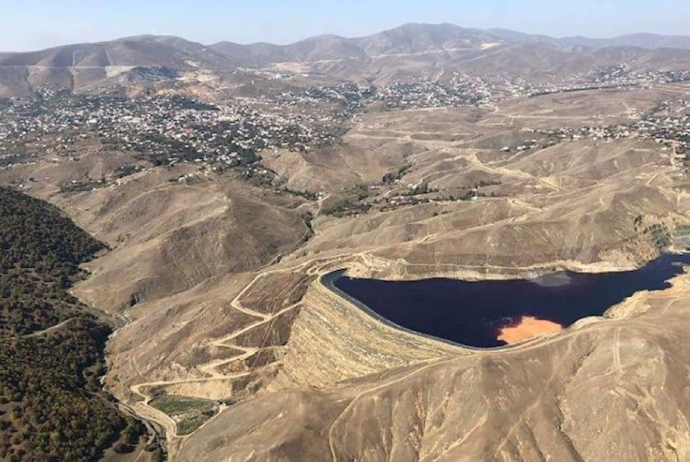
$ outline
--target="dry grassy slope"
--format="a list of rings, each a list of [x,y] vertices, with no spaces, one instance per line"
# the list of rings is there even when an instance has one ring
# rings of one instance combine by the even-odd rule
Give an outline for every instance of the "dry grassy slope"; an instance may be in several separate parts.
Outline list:
[[[61,185],[69,183],[74,180],[83,182],[97,181],[112,174],[119,167],[127,165],[144,165],[144,162],[135,159],[130,155],[118,152],[98,152],[102,147],[99,143],[92,140],[78,140],[74,146],[74,150],[79,153],[75,157],[78,161],[72,161],[65,157],[57,157],[49,152],[35,164],[15,166],[6,170],[0,170],[0,181],[4,184],[24,185],[28,188],[27,193],[41,198],[50,200],[59,193]],[[29,144],[37,151],[41,151],[38,142],[34,141]]]
[[[543,460],[686,460],[690,455],[690,390],[686,378],[690,371],[684,359],[690,352],[684,327],[690,320],[690,277],[682,276],[671,291],[639,294],[625,309],[644,312],[626,319],[591,322],[545,341],[501,352],[476,352],[427,364],[396,369],[383,374],[372,375],[326,391],[281,391],[231,408],[184,444],[177,460],[304,460],[303,454],[311,454],[310,460],[406,461]]]
[[[555,94],[518,100],[501,105],[497,110],[481,120],[478,124],[481,128],[500,127],[509,128],[513,130],[528,129],[553,129],[565,127],[579,128],[585,126],[596,126],[608,124],[624,123],[649,110],[662,100],[672,98],[678,88],[687,90],[687,85],[679,84],[673,86],[642,90],[597,90]]]
[[[159,173],[154,173],[129,181],[128,186],[61,198],[63,209],[89,209],[78,219],[86,228],[116,246],[113,251],[89,266],[95,275],[76,289],[77,294],[94,305],[109,310],[118,310],[126,306],[134,295],[138,301],[149,301],[191,288],[213,276],[250,270],[267,263],[275,256],[294,247],[307,231],[298,213],[280,205],[279,201],[248,191],[246,186],[231,182],[227,185],[206,182],[196,185],[185,185],[158,180]]]
[[[233,64],[227,58],[200,44],[174,37],[140,36],[124,38],[107,42],[67,45],[39,51],[22,53],[0,53],[0,96],[28,95],[33,90],[45,87],[70,89],[76,91],[86,91],[106,82],[108,79],[129,71],[136,67],[165,67],[182,72],[194,70],[198,67],[213,70],[234,68]]]
[[[428,275],[462,275],[464,270],[498,272],[502,269],[523,268],[569,261],[573,267],[605,261],[621,267],[630,267],[655,255],[655,250],[646,245],[634,220],[641,216],[671,225],[685,222],[690,197],[678,187],[680,170],[672,166],[669,158],[661,156],[656,145],[625,141],[610,143],[575,142],[532,153],[513,163],[507,163],[498,168],[479,162],[475,151],[456,151],[458,169],[448,169],[448,176],[466,181],[467,163],[494,173],[494,177],[505,182],[522,181],[528,186],[509,198],[482,199],[476,202],[437,203],[342,219],[320,221],[315,238],[307,244],[300,254],[316,255],[338,249],[368,251],[389,262],[383,270],[372,269],[371,274],[389,277]],[[406,178],[429,179],[426,156],[419,156]],[[443,187],[449,183],[437,179],[430,184]],[[615,259],[612,251],[621,251]]]
[[[132,386],[139,383],[178,380],[184,381],[170,386],[170,391],[182,394],[215,397],[232,397],[234,388],[242,394],[254,389],[251,383],[264,381],[262,374],[239,381],[215,379],[211,372],[197,369],[200,364],[226,360],[244,352],[211,342],[256,323],[259,316],[231,307],[230,302],[252,279],[252,273],[282,253],[288,253],[302,242],[308,230],[297,208],[303,201],[287,196],[275,196],[228,177],[212,181],[202,180],[189,185],[169,180],[195,170],[184,167],[148,170],[123,179],[119,184],[82,193],[60,194],[58,185],[72,180],[107,176],[118,166],[131,160],[127,157],[109,153],[104,155],[86,154],[77,162],[56,163],[44,161],[36,165],[0,171],[2,183],[29,184],[31,193],[57,204],[85,229],[111,245],[112,251],[87,265],[95,274],[73,290],[81,299],[99,308],[117,312],[120,317],[132,322],[120,330],[109,345],[110,369],[107,381],[118,397],[132,398]],[[286,343],[292,319],[287,312],[268,324],[269,331],[283,332],[283,338],[269,335],[238,340],[259,348],[242,363],[234,365],[234,373],[248,372],[281,359],[279,347]],[[248,293],[251,307],[258,310],[282,310],[281,300],[264,300],[263,295]],[[301,292],[291,296],[292,304],[299,299]],[[277,280],[274,288],[287,286]],[[138,304],[130,309],[133,295]],[[193,383],[195,377],[209,380]]]
[[[130,322],[110,343],[111,368],[106,380],[119,398],[141,401],[157,390],[183,395],[244,400],[262,392],[262,400],[236,406],[186,441],[181,458],[253,455],[257,459],[299,459],[305,453],[314,461],[333,450],[342,459],[378,460],[409,453],[431,461],[437,454],[454,461],[474,452],[503,460],[536,458],[534,448],[566,461],[570,450],[586,455],[612,450],[598,446],[619,436],[611,424],[597,441],[587,426],[590,396],[581,396],[590,380],[597,386],[641,384],[628,403],[613,392],[594,409],[615,417],[649,410],[645,419],[657,422],[630,436],[659,448],[660,433],[687,428],[655,403],[684,405],[680,377],[687,372],[665,365],[688,355],[680,346],[669,346],[659,327],[623,319],[622,350],[614,349],[615,332],[596,325],[532,350],[482,358],[472,356],[441,362],[437,358],[458,353],[389,331],[311,289],[302,303],[299,297],[321,268],[312,259],[331,257],[334,265],[358,253],[362,259],[356,274],[401,279],[433,276],[505,277],[549,266],[591,269],[630,267],[653,256],[656,251],[634,223],[641,214],[644,224],[687,222],[690,200],[682,166],[676,166],[653,145],[633,142],[566,144],[513,157],[501,154],[493,144],[511,137],[522,125],[476,124],[502,111],[458,109],[369,114],[359,117],[343,151],[318,151],[289,158],[281,164],[292,185],[319,188],[376,178],[409,162],[412,166],[402,183],[426,180],[440,187],[459,186],[483,174],[501,179],[511,192],[509,197],[465,202],[437,203],[341,219],[318,217],[315,238],[293,254],[305,231],[297,208],[303,201],[264,193],[229,178],[186,185],[167,181],[190,170],[153,169],[125,179],[122,185],[73,195],[56,194],[58,184],[74,179],[97,178],[130,158],[88,154],[76,163],[51,163],[0,171],[2,183],[34,175],[31,193],[51,199],[94,235],[110,243],[115,250],[90,265],[96,275],[75,290],[80,297],[102,308],[120,311]],[[624,377],[601,372],[607,358],[620,366]],[[562,123],[581,123],[578,113],[559,108]],[[676,326],[684,322],[681,301],[670,309]],[[656,361],[664,366],[639,379],[633,375]],[[260,270],[282,252],[289,255],[282,263]],[[143,297],[143,303],[127,308],[133,294]],[[657,386],[666,373],[668,396]],[[661,435],[673,444],[682,444],[679,438]],[[565,446],[565,432],[575,449]],[[536,103],[527,100],[524,114]],[[502,447],[495,434],[507,437]]]
[[[507,168],[518,169],[536,177],[569,177],[594,184],[608,178],[617,176],[656,162],[659,156],[659,146],[653,143],[618,142],[614,144],[601,142],[583,143],[569,143],[548,148],[524,158],[517,162],[503,165]]]
[[[377,139],[359,140],[352,140],[346,135],[342,145],[318,149],[307,153],[284,151],[261,153],[266,165],[287,180],[287,186],[294,190],[311,191],[336,192],[356,184],[379,183],[387,172],[395,172],[405,165],[405,157],[426,150],[423,146],[404,140],[383,140]]]
[[[449,141],[459,141],[465,138],[472,138],[491,129],[484,127],[479,127],[475,124],[493,112],[487,109],[471,108],[432,108],[426,109],[386,112],[376,112],[361,114],[356,120],[349,135],[354,137],[363,136],[382,139],[395,140],[419,138],[423,135],[433,135],[433,139]]]
[[[119,396],[132,398],[130,386],[138,383],[188,379],[207,376],[194,368],[199,364],[235,355],[236,351],[211,346],[211,340],[242,328],[255,320],[252,316],[232,309],[228,302],[252,279],[249,274],[241,274],[215,278],[186,291],[141,306],[127,313],[134,321],[116,335],[110,343],[108,352],[111,364],[107,379],[109,385]],[[207,390],[196,390],[199,397],[217,390],[217,383],[208,383]],[[228,389],[227,396],[231,394]]]

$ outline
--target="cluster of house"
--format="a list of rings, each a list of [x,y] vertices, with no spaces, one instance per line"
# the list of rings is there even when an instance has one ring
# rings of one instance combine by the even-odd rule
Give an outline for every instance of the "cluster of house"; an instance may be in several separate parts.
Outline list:
[[[564,84],[536,87],[523,79],[497,76],[490,83],[480,78],[456,73],[447,81],[424,80],[382,86],[347,84],[309,88],[251,99],[235,99],[221,106],[208,105],[179,95],[146,96],[135,99],[110,96],[78,95],[66,91],[42,90],[30,98],[0,101],[0,169],[47,157],[57,161],[61,158],[74,159],[82,142],[95,140],[103,151],[129,152],[154,165],[198,164],[201,171],[214,172],[240,167],[243,177],[262,184],[270,184],[275,178],[258,161],[260,152],[269,149],[308,150],[337,143],[345,132],[353,116],[373,104],[387,110],[490,105],[504,98],[524,98],[539,94],[597,88],[624,87],[637,88],[690,80],[690,71],[636,73],[619,66],[569,78]],[[598,140],[635,139],[655,141],[681,154],[690,149],[690,103],[681,100],[663,103],[645,114],[630,114],[637,119],[629,123],[591,127],[532,130],[535,135],[515,146],[504,146],[503,151],[523,151],[571,140]],[[404,203],[417,199],[406,197],[399,200]]]
[[[624,139],[631,139],[652,141],[663,145],[662,150],[667,151],[673,148],[679,155],[690,151],[690,109],[688,102],[682,101],[676,102],[664,102],[655,110],[630,123],[577,128],[560,128],[552,130],[538,130],[540,134],[559,140],[593,140],[610,141]],[[673,112],[665,109],[673,106],[679,106],[688,108],[688,112],[682,111]],[[526,148],[534,147],[534,143]]]
[[[524,78],[516,76],[495,76],[484,78],[455,72],[450,79],[437,79],[423,78],[408,82],[396,82],[382,86],[347,84],[325,87],[310,88],[302,91],[288,92],[281,95],[286,105],[300,106],[307,102],[316,104],[333,103],[340,103],[343,112],[337,116],[346,117],[369,104],[379,102],[387,110],[397,110],[446,107],[490,106],[506,98],[525,98],[551,94],[600,89],[634,89],[649,88],[659,85],[690,81],[690,71],[660,71],[638,72],[628,70],[624,65],[599,69],[583,74],[574,74],[556,82],[542,83],[530,82]]]
[[[488,102],[492,96],[489,84],[480,78],[456,73],[448,80],[441,81],[426,79],[420,79],[410,82],[396,82],[383,86],[348,84],[343,84],[325,87],[315,87],[300,91],[287,92],[282,95],[288,105],[303,105],[307,102],[315,104],[340,104],[340,111],[335,115],[346,117],[370,104],[381,103],[386,110],[398,110],[443,107],[475,106]]]
[[[333,115],[342,118],[346,118],[364,107],[376,95],[376,88],[372,86],[349,83],[345,83],[332,86],[322,87],[311,87],[301,91],[286,92],[281,95],[281,104],[292,106],[303,106],[307,104],[313,105],[315,109],[329,109],[324,107],[324,103],[333,105],[338,108],[333,111]]]
[[[258,152],[267,149],[307,150],[311,146],[331,144],[338,139],[339,128],[333,125],[338,121],[334,116],[329,121],[304,111],[293,111],[277,103],[270,107],[264,106],[260,108],[238,101],[226,106],[218,107],[196,102],[180,96],[162,96],[146,97],[135,100],[125,98],[93,96],[43,90],[33,98],[20,100],[0,111],[0,162],[4,161],[5,166],[31,155],[31,145],[44,155],[46,151],[69,157],[73,154],[73,145],[78,139],[97,138],[106,150],[132,152],[156,165],[173,165],[180,162],[193,162],[218,168],[248,165],[256,161]]]
[[[585,75],[574,75],[565,83],[555,83],[533,87],[529,86],[525,87],[522,96],[532,97],[550,94],[603,89],[639,89],[650,88],[660,85],[690,81],[690,71],[656,71],[640,72],[628,71],[623,65],[590,72]]]
[[[376,94],[377,99],[383,102],[388,110],[444,107],[451,107],[474,106],[488,103],[492,96],[491,91],[488,84],[480,78],[461,74],[457,74],[447,82],[426,80],[408,83],[395,83],[379,89]]]

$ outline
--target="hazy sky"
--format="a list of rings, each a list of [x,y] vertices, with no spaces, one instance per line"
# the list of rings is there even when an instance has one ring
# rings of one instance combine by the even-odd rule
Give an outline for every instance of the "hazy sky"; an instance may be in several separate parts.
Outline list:
[[[690,0],[336,0],[4,0],[0,0],[0,51],[22,51],[69,43],[106,40],[129,35],[150,34],[178,35],[191,40],[207,43],[227,40],[245,43],[260,41],[287,43],[318,34],[331,33],[347,36],[359,36],[373,33],[409,22],[452,23],[465,27],[491,28],[498,27],[556,36],[579,35],[606,37],[642,31],[667,34],[690,35]]]

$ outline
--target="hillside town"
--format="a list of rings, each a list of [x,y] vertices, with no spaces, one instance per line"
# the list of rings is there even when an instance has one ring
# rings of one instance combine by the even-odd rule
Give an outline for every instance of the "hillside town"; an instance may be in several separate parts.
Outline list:
[[[518,86],[513,85],[512,90],[513,96],[520,97],[535,97],[553,94],[585,91],[615,89],[620,90],[624,89],[633,90],[648,89],[663,85],[690,81],[690,71],[657,71],[637,72],[627,70],[625,66],[614,66],[600,69],[583,74],[576,74],[562,82],[534,84],[523,82]]]
[[[146,96],[133,99],[124,97],[75,94],[68,91],[41,90],[31,98],[0,100],[0,169],[41,159],[75,159],[80,145],[94,142],[102,152],[126,152],[152,166],[192,163],[207,173],[221,173],[229,169],[238,169],[243,177],[263,185],[275,185],[279,178],[260,164],[261,151],[283,149],[303,151],[339,143],[342,135],[346,133],[353,116],[376,104],[387,111],[441,107],[474,107],[489,106],[510,94],[510,98],[527,98],[546,94],[600,88],[633,88],[689,80],[690,72],[661,72],[631,73],[617,67],[575,77],[585,83],[537,88],[525,82],[506,77],[501,83],[490,83],[480,78],[456,73],[447,83],[422,80],[409,83],[396,83],[381,87],[353,84],[313,87],[250,100],[237,100],[221,105],[203,103],[180,95]],[[532,138],[520,144],[496,147],[505,152],[518,152],[550,146],[564,141],[633,139],[654,141],[681,155],[690,148],[690,113],[687,100],[668,100],[631,123],[572,128],[534,129]],[[141,171],[141,164],[119,168],[117,178]],[[78,190],[106,184],[101,180],[65,186]],[[404,198],[399,203],[407,203],[412,199]]]
[[[0,125],[0,166],[7,166],[31,159],[46,153],[64,157],[73,156],[72,147],[78,139],[97,139],[107,151],[133,152],[155,165],[174,165],[181,162],[204,163],[218,168],[248,165],[256,161],[258,152],[267,149],[282,149],[303,150],[311,146],[327,145],[337,140],[336,117],[325,120],[309,114],[279,110],[275,107],[262,110],[243,104],[219,107],[197,102],[177,95],[146,97],[135,100],[117,97],[99,97],[44,90],[28,101],[19,100],[0,108],[3,121]]]
[[[551,130],[529,130],[535,137],[518,146],[506,146],[501,149],[505,152],[525,151],[539,147],[545,147],[566,141],[588,140],[609,142],[616,140],[630,139],[653,142],[662,145],[661,152],[673,151],[677,154],[682,155],[690,151],[690,102],[682,99],[674,101],[665,101],[649,113],[639,116],[639,120],[630,123],[572,128],[565,127]]]
[[[291,106],[303,106],[307,104],[340,103],[343,109],[341,116],[345,116],[379,102],[384,110],[390,111],[431,108],[475,107],[495,107],[496,103],[514,99],[522,99],[561,93],[601,90],[635,90],[651,88],[661,85],[690,81],[690,70],[682,71],[659,71],[639,72],[629,71],[623,66],[604,68],[584,74],[575,74],[565,79],[551,82],[531,82],[519,76],[498,75],[482,77],[461,73],[454,73],[448,77],[433,79],[427,77],[406,81],[395,82],[382,86],[368,85],[344,84],[326,87],[315,87],[300,91],[286,92],[281,95],[284,104]]]

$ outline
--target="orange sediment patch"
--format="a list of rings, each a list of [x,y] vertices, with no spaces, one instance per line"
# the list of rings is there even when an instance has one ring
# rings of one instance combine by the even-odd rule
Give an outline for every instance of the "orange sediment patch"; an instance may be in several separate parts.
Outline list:
[[[500,330],[500,335],[498,336],[498,340],[504,341],[508,344],[514,344],[534,337],[540,334],[556,332],[563,330],[563,326],[559,324],[546,320],[542,320],[532,317],[522,317],[519,323],[516,325],[506,327]]]

